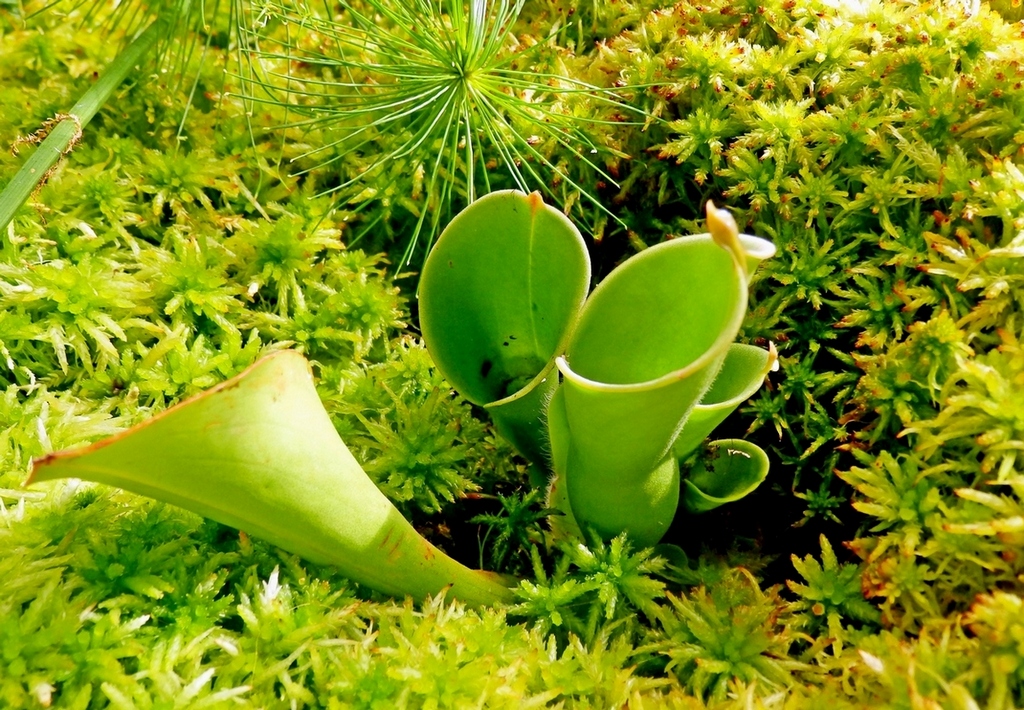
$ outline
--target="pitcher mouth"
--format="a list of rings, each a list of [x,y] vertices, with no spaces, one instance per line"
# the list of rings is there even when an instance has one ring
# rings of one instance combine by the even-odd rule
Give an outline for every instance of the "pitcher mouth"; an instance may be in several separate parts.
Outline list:
[[[132,426],[114,433],[95,442],[53,452],[32,459],[29,473],[22,486],[27,487],[35,483],[51,479],[39,478],[39,472],[54,462],[78,458],[87,454],[107,447],[129,437],[137,432],[154,426],[159,422],[200,401],[208,399],[217,393],[237,387],[249,374],[275,360],[293,359],[297,357],[304,362],[312,380],[312,373],[307,359],[297,350],[285,349],[266,354],[237,374],[179,402]]]
[[[696,407],[707,410],[723,409],[737,406],[748,399],[760,388],[763,378],[753,383],[733,396],[722,400],[706,403],[698,403]],[[768,356],[761,375],[766,376],[771,372],[778,372],[778,352],[774,342],[769,341],[767,352]],[[754,346],[744,346],[753,348]]]
[[[593,391],[624,392],[640,392],[659,388],[689,377],[724,355],[738,334],[747,311],[749,286],[745,259],[758,257],[775,248],[771,243],[756,237],[741,240],[734,231],[735,249],[720,244],[711,234],[697,235],[670,240],[654,246],[631,258],[634,275],[640,264],[653,259],[655,264],[673,264],[690,249],[709,241],[728,255],[727,262],[732,265],[720,273],[728,282],[722,296],[731,299],[731,305],[718,315],[719,320],[693,331],[693,347],[680,352],[694,358],[688,361],[682,356],[682,366],[660,372],[655,368],[623,373],[613,364],[599,367],[595,373],[596,377],[589,377],[574,368],[571,362],[578,350],[600,350],[598,338],[605,335],[606,326],[598,326],[596,334],[588,334],[585,341],[578,340],[583,322],[588,319],[588,306],[601,300],[603,293],[615,293],[616,285],[627,278],[625,270],[617,269],[594,289],[579,315],[576,330],[562,354],[554,360],[562,375],[577,386]],[[660,319],[649,301],[628,312],[614,314],[611,321],[597,321],[611,324],[613,333],[624,319],[634,320],[646,317],[654,322],[669,323],[663,315]],[[584,372],[589,370],[592,356],[585,355]],[[661,365],[670,369],[675,363],[670,361]],[[644,353],[635,353],[642,358]]]
[[[611,383],[594,380],[581,375],[573,370],[565,356],[559,356],[554,363],[564,378],[582,388],[594,391],[625,393],[649,391],[664,387],[689,377],[707,366],[717,358],[724,355],[735,340],[737,329],[725,329],[716,341],[698,357],[682,368],[670,371],[656,378],[635,383]],[[740,311],[740,322],[744,311]]]
[[[555,364],[564,378],[583,388],[595,391],[620,392],[638,392],[656,389],[686,378],[707,366],[717,358],[725,354],[735,339],[746,313],[748,297],[746,280],[741,279],[738,283],[738,298],[732,313],[720,331],[717,338],[697,357],[682,367],[667,372],[654,378],[632,383],[613,383],[588,378],[573,369],[569,361],[569,353],[559,356],[555,360]],[[659,247],[653,247],[649,252]]]

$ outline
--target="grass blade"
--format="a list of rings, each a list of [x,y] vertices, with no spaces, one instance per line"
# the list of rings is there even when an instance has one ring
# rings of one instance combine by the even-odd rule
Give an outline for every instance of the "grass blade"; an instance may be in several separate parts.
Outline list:
[[[24,203],[53,170],[60,158],[69,153],[80,138],[83,129],[106,102],[116,89],[155,45],[164,32],[162,20],[151,24],[117,56],[97,82],[81,97],[68,114],[59,114],[60,121],[53,127],[34,153],[30,156],[0,194],[0,231],[4,230]]]

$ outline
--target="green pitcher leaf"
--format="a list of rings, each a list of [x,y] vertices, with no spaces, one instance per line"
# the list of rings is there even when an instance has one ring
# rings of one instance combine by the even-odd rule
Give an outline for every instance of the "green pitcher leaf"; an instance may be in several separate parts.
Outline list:
[[[575,537],[584,538],[583,534],[573,514],[569,500],[565,478],[569,449],[569,431],[564,402],[564,389],[559,386],[554,393],[546,410],[549,451],[553,473],[547,488],[546,507],[560,512],[561,516],[549,518],[550,529],[559,538]]]
[[[549,366],[544,370],[544,376],[536,378],[525,387],[509,397],[485,406],[499,433],[507,440],[524,456],[540,468],[547,472],[550,468],[550,458],[543,431],[543,413],[558,386],[558,375],[554,368]]]
[[[677,459],[682,459],[698,447],[717,426],[743,402],[753,395],[760,387],[768,373],[777,364],[777,355],[773,346],[768,350],[745,344],[732,344],[712,385],[689,415],[673,447]]]
[[[451,586],[451,594],[475,606],[509,601],[512,595],[497,576],[463,567],[421,537],[365,474],[338,435],[317,394],[306,360],[295,351],[283,351],[262,359],[240,375],[166,411],[139,426],[88,447],[52,454],[36,461],[30,482],[73,477],[116,486],[182,507],[264,539],[315,562],[332,564],[356,582],[389,594],[425,597]]]
[[[587,479],[586,472],[578,468],[575,458],[571,457],[565,476],[568,498],[575,522],[581,529],[594,531],[606,540],[625,532],[636,546],[655,546],[666,533],[674,520],[680,500],[680,471],[678,461],[671,455],[644,475],[618,485],[595,485]]]
[[[589,288],[590,264],[585,244],[576,227],[559,211],[543,203],[539,195],[510,190],[492,193],[475,201],[446,227],[427,259],[420,283],[420,320],[425,342],[440,371],[463,396],[476,404],[486,406],[502,433],[528,457],[547,466],[542,431],[543,408],[557,383],[552,361],[564,349]]]
[[[708,203],[709,233],[676,239],[648,249],[622,264],[594,290],[584,307],[565,355],[555,361],[564,378],[564,407],[569,439],[564,475],[569,502],[578,523],[610,537],[626,530],[641,544],[655,544],[673,520],[666,506],[678,490],[670,495],[666,487],[670,473],[678,478],[675,455],[668,455],[693,410],[715,381],[745,315],[749,274],[760,260],[774,253],[774,246],[764,240],[740,234],[732,216]],[[720,397],[744,391],[750,376],[745,350],[737,350]],[[707,411],[709,421],[720,414]]]
[[[666,501],[660,487],[650,488],[651,478],[659,471],[685,418],[710,386],[743,320],[747,301],[747,275],[733,254],[705,235],[678,239],[652,247],[623,263],[598,286],[587,301],[565,356],[556,361],[562,375],[570,444],[565,475],[570,502],[577,521],[610,537],[622,532],[621,523],[630,518],[645,529],[649,539],[650,510]],[[658,516],[666,531],[672,516]],[[642,504],[644,490],[649,492],[647,504]],[[627,499],[633,510],[622,509]]]
[[[744,440],[728,439],[709,443],[708,452],[695,463],[685,480],[684,504],[687,510],[694,513],[704,512],[744,497],[756,489],[767,476],[769,469],[769,460],[765,452],[758,446]]]

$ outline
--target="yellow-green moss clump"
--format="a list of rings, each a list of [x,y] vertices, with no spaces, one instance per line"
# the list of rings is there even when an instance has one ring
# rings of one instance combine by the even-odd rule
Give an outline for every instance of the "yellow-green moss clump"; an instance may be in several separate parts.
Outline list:
[[[548,109],[601,118],[582,125],[603,175],[550,139],[532,143],[556,171],[537,171],[549,194],[589,228],[599,277],[632,250],[695,230],[706,198],[727,203],[746,231],[775,240],[780,255],[759,271],[743,338],[779,346],[782,372],[726,425],[760,443],[774,459],[770,485],[734,509],[678,522],[666,541],[683,547],[636,551],[624,540],[551,543],[525,466],[439,378],[409,323],[414,277],[397,278],[395,269],[423,212],[466,199],[465,172],[450,173],[455,188],[423,187],[435,144],[356,183],[340,204],[316,195],[359,173],[373,158],[339,142],[328,166],[303,156],[338,134],[278,127],[295,118],[284,106],[240,101],[229,32],[210,29],[183,76],[146,67],[103,109],[56,173],[0,236],[0,702],[3,708],[324,707],[334,708],[591,707],[1020,707],[1024,700],[1024,184],[1024,27],[972,3],[785,0],[687,3],[530,0],[513,29],[528,51],[520,69],[621,89],[617,105],[580,95],[550,95]],[[285,346],[306,352],[337,428],[377,482],[433,541],[464,561],[522,575],[515,606],[475,613],[442,599],[408,601],[380,599],[322,568],[176,509],[103,487],[64,484],[21,489],[30,457],[100,438],[235,374],[268,350]],[[0,1],[0,144],[11,144],[72,104],[112,56],[108,37],[50,13],[22,28],[18,6]],[[23,144],[20,156],[0,152],[0,189],[32,148]],[[499,155],[486,166],[492,188],[510,184]],[[593,211],[580,189],[600,199],[611,214]],[[271,6],[255,20],[279,29]]]

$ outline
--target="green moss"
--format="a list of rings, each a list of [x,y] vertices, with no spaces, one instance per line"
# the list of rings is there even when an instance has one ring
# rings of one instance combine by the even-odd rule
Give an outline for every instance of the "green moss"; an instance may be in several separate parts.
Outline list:
[[[677,549],[633,550],[625,543],[552,545],[522,463],[443,382],[406,324],[415,322],[401,289],[414,289],[376,249],[400,244],[436,196],[423,193],[423,173],[401,160],[387,167],[378,187],[341,206],[313,195],[366,161],[339,153],[340,165],[302,175],[288,160],[324,140],[319,131],[249,131],[288,120],[277,107],[246,114],[216,46],[197,69],[200,98],[186,114],[184,96],[160,77],[142,77],[104,109],[78,147],[3,235],[0,263],[0,701],[3,707],[708,707],[1019,706],[1024,703],[1020,641],[1024,484],[1022,233],[1024,229],[1024,46],[1020,28],[983,9],[970,19],[948,4],[766,0],[760,3],[536,2],[526,2],[517,30],[552,39],[535,57],[596,85],[658,83],[623,98],[659,117],[644,127],[614,121],[598,129],[608,181],[550,145],[544,153],[623,221],[587,215],[599,273],[642,245],[696,229],[705,198],[728,202],[747,231],[774,239],[781,251],[755,283],[745,338],[779,345],[782,372],[728,424],[772,450],[774,486],[737,513],[710,514],[673,532],[695,563]],[[31,457],[109,435],[240,371],[269,348],[303,349],[336,426],[379,485],[439,544],[465,559],[524,574],[515,607],[475,613],[439,597],[421,604],[383,599],[256,540],[172,508],[109,489],[71,484],[20,488]],[[51,16],[45,31],[8,29],[9,7],[0,2],[0,105],[0,142],[11,143],[72,103],[114,48]],[[574,215],[587,212],[570,182],[554,180],[551,190]],[[724,530],[758,540],[725,555]],[[0,183],[24,157],[0,153]]]

